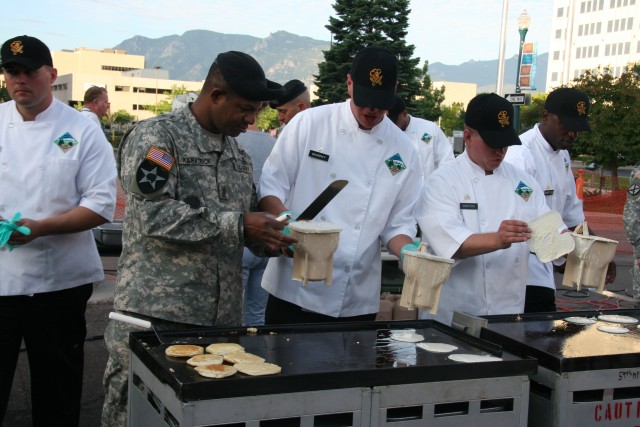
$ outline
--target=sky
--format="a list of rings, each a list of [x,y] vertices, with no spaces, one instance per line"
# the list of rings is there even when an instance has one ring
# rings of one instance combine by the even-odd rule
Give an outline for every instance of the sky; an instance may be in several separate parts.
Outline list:
[[[262,38],[280,30],[321,40],[330,40],[331,34],[326,28],[329,16],[335,16],[332,0],[34,0],[27,3],[12,1],[3,3],[3,22],[0,28],[0,43],[17,35],[25,34],[37,37],[47,44],[51,50],[71,49],[81,47],[97,49],[110,48],[129,38],[138,35],[154,38],[183,33],[190,30],[201,29],[230,34],[243,34]],[[439,62],[450,65],[457,65],[470,60],[490,60],[499,58],[503,2],[508,2],[505,59],[517,55],[519,39],[516,20],[524,9],[532,18],[525,41],[538,43],[538,54],[548,52],[553,4],[553,0],[411,0],[407,42],[415,46],[414,55],[432,63]]]

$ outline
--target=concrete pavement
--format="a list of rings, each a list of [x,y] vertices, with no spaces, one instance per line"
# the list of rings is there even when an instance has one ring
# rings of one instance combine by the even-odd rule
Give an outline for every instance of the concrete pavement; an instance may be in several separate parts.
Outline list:
[[[100,417],[104,395],[102,385],[102,376],[106,365],[107,355],[103,335],[108,319],[108,314],[112,309],[114,281],[117,264],[117,257],[103,257],[106,280],[96,285],[88,306],[86,315],[88,332],[85,347],[85,373],[80,425],[84,427],[95,427],[100,425]],[[559,285],[557,294],[558,306],[560,310],[590,311],[617,308],[633,308],[636,303],[631,297],[631,276],[629,271],[634,257],[630,254],[618,253],[615,258],[618,268],[618,277],[612,285],[608,285],[605,294],[588,293],[589,295],[578,298],[564,295],[565,288]],[[4,422],[4,427],[31,427],[30,380],[26,352],[21,352],[6,416]],[[556,284],[562,283],[562,276],[556,275]]]

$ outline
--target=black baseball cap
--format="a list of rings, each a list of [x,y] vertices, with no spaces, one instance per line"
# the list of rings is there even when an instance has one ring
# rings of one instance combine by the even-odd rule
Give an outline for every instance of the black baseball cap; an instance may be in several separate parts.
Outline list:
[[[590,108],[590,101],[587,95],[579,89],[566,87],[561,87],[551,92],[548,96],[545,102],[545,110],[550,113],[557,115],[562,125],[569,131],[592,131],[588,120],[588,115]]]
[[[402,112],[406,110],[406,104],[402,97],[395,95],[394,100],[392,106],[388,110],[387,114],[390,119],[395,123],[397,122],[399,116]]]
[[[270,101],[270,107],[274,109],[278,107],[286,104],[294,99],[303,93],[307,88],[303,82],[296,79],[294,79],[289,81],[284,84],[284,95],[278,99]]]
[[[249,55],[245,53],[237,51],[228,51],[218,55],[215,60],[226,82],[234,92],[248,100],[255,101],[268,101],[276,99],[280,97],[284,94],[284,89],[280,84],[266,79],[263,69],[255,59]]]
[[[514,128],[512,119],[514,110],[512,104],[504,98],[494,93],[486,93],[475,96],[469,103],[465,115],[465,125],[476,130],[480,135],[485,143],[494,149],[498,149],[513,145],[521,145],[520,140]]]
[[[4,42],[0,50],[0,69],[9,64],[14,63],[22,65],[33,70],[40,68],[44,65],[53,66],[52,58],[49,48],[41,41],[34,37],[25,35],[15,37]]]
[[[356,105],[360,107],[364,107],[377,108],[385,110],[389,110],[393,103],[397,80],[397,58],[391,51],[385,48],[376,46],[362,48],[356,55],[353,61],[350,74],[353,82],[353,100]]]

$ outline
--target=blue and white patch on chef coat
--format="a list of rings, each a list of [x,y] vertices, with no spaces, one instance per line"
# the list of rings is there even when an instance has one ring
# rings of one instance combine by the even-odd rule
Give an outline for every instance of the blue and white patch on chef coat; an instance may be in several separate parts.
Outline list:
[[[533,192],[532,188],[531,188],[522,181],[520,181],[516,189],[515,188],[515,193],[519,195],[521,197],[526,201],[528,201],[530,197]]]
[[[426,132],[422,135],[421,140],[425,143],[429,143],[432,139],[433,137],[428,133]]]
[[[397,153],[385,160],[385,163],[394,177],[397,174],[406,169],[406,165],[402,159],[399,153]]]
[[[67,132],[60,137],[53,141],[62,151],[66,153],[78,144],[78,141],[69,133]]]
[[[570,170],[570,163],[568,159],[566,158],[564,158],[564,163],[566,172],[568,173]]]

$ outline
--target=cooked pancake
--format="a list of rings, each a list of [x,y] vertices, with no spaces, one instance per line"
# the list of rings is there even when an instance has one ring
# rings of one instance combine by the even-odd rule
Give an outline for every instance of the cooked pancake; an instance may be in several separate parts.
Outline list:
[[[195,369],[199,374],[205,377],[212,378],[222,378],[234,375],[238,370],[233,366],[221,364],[210,364],[208,365],[197,366]]]
[[[234,364],[241,362],[264,362],[265,359],[259,356],[249,353],[242,351],[238,351],[224,355],[224,361]]]
[[[208,354],[199,354],[188,359],[186,363],[192,366],[199,366],[213,364],[222,364],[224,358],[220,355]]]
[[[251,376],[270,375],[277,374],[281,372],[281,367],[277,365],[269,363],[261,362],[240,362],[233,365],[238,371]]]
[[[184,344],[185,345],[171,345],[165,350],[165,354],[172,357],[191,357],[199,354],[203,354],[204,350],[201,346]]]
[[[233,352],[240,351],[244,351],[244,348],[238,344],[234,343],[214,343],[206,347],[207,354],[208,353],[221,355],[225,355]]]

